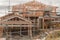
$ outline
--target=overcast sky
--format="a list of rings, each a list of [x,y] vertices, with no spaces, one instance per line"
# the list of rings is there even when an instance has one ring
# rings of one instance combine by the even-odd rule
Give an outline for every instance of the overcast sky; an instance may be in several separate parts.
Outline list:
[[[7,11],[8,13],[9,7],[9,1],[10,1],[10,4],[11,6],[24,3],[31,1],[33,1],[33,0],[0,0],[0,14],[1,16],[6,14]],[[35,0],[42,3],[43,3],[47,5],[50,5],[59,7],[57,10],[58,11],[60,11],[60,4],[60,0]],[[6,11],[6,12],[5,13],[5,11]],[[59,14],[59,13],[58,12],[58,14]]]

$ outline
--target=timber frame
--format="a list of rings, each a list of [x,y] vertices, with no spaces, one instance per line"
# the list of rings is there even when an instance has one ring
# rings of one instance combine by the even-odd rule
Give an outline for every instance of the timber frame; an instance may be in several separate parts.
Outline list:
[[[0,32],[0,37],[4,36],[4,35],[8,37],[10,37],[14,34],[15,34],[13,30],[17,31],[16,35],[18,33],[19,36],[22,37],[27,35],[28,33],[28,37],[33,38],[40,38],[41,32],[47,32],[45,31],[52,29],[50,28],[54,28],[51,26],[54,26],[50,23],[53,23],[51,22],[55,20],[55,17],[51,17],[53,16],[57,16],[56,13],[56,8],[58,7],[47,5],[46,5],[42,3],[36,1],[32,1],[30,2],[26,2],[28,3],[18,5],[12,6],[12,13],[9,13],[9,14],[2,17],[0,17],[0,30],[1,34]],[[28,31],[26,32],[23,31]],[[48,9],[49,9],[49,10],[48,11]],[[52,12],[53,11],[55,12]],[[24,32],[21,32],[22,31]],[[24,34],[25,33],[27,34]]]

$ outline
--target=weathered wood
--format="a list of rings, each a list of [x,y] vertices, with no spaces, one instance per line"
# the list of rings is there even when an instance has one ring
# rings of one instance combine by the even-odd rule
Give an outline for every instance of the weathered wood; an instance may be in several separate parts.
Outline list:
[[[4,36],[3,35],[3,33],[4,27],[0,26],[0,37]]]

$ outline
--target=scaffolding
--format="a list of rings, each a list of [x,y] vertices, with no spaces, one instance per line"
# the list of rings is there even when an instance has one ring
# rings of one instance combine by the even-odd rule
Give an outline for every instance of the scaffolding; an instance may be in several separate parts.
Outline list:
[[[15,21],[16,23],[15,24],[12,23],[12,24],[7,24],[7,25],[5,24],[1,26],[4,26],[4,30],[3,30],[3,37],[6,37],[6,40],[25,40],[26,39],[26,40],[33,40],[33,39],[42,39],[48,35],[45,32],[49,33],[50,31],[53,31],[55,27],[54,26],[52,22],[52,19],[54,21],[54,19],[53,19],[54,17],[51,16],[51,14],[52,12],[51,12],[48,10],[47,12],[46,9],[42,10],[39,9],[39,10],[30,10],[29,8],[27,12],[25,12],[24,13],[20,11],[10,11],[10,0],[9,0],[9,12],[12,12],[16,14],[14,16],[17,15],[17,13],[20,13],[18,15],[21,15],[22,14],[23,15],[23,14],[28,14],[28,16],[26,16],[24,15],[24,17],[23,18],[25,18],[30,21],[29,22],[31,22],[31,24],[16,24],[18,20],[18,21],[21,20],[21,19],[18,18],[18,17],[17,18],[14,18],[7,21]],[[38,17],[36,16],[35,12],[41,12],[41,11],[44,11],[44,13],[43,16],[39,16]],[[32,15],[30,15],[30,12]],[[13,16],[12,14],[11,16]],[[32,15],[34,15],[32,16]],[[46,18],[48,18],[46,19]],[[55,12],[54,12],[55,13]],[[29,15],[30,15],[30,16]],[[22,17],[22,16],[21,16]],[[6,18],[7,18],[7,17]],[[9,17],[10,18],[10,17]],[[4,19],[4,18],[3,18]],[[5,25],[5,26],[4,26]]]

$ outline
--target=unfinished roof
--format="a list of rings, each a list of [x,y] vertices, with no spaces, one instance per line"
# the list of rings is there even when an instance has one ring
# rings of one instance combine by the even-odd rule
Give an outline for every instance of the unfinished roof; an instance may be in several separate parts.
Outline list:
[[[52,10],[52,8],[57,8],[56,6],[47,5],[37,1],[31,1],[23,4],[15,5],[15,6],[13,6],[12,10],[15,10],[15,11],[19,9],[23,9],[26,8],[26,9],[29,9],[29,8],[32,9],[33,8],[33,9],[38,9],[38,10],[40,9],[42,10],[41,7],[43,8],[44,10]],[[15,9],[16,9],[16,10]]]
[[[31,21],[18,14],[16,13],[13,13],[6,15],[0,18],[0,20],[1,18],[0,23],[7,24],[30,24],[31,22]],[[7,21],[14,18],[15,18],[15,17],[19,19],[20,20],[22,21],[15,21],[17,22],[13,21]]]

